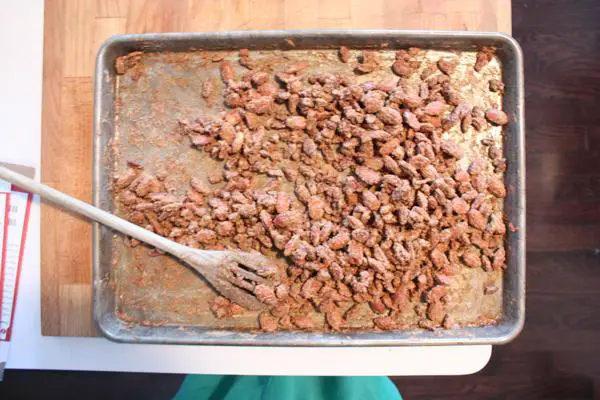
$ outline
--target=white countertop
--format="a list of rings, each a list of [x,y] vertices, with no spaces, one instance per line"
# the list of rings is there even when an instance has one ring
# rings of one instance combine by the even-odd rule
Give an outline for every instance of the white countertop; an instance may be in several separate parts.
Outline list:
[[[39,202],[37,198],[32,208],[8,366],[14,369],[48,369],[223,374],[302,375],[459,375],[477,372],[487,364],[491,355],[492,346],[395,347],[361,348],[286,348],[150,345],[117,344],[102,338],[41,337],[40,284],[40,219]],[[3,1],[0,13],[0,54],[4,55],[0,65],[0,160],[32,166],[40,172],[43,24],[43,0],[30,0],[18,2]]]

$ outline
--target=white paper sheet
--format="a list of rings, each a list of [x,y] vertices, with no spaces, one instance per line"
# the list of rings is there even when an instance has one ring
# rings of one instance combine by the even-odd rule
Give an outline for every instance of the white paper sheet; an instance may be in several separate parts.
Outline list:
[[[1,193],[2,191],[0,187],[0,263],[2,259],[3,248],[4,242],[4,233],[5,213],[8,196],[8,193]],[[0,273],[1,271],[1,264],[0,266]]]
[[[4,243],[5,224],[5,220],[7,201],[9,197],[9,193],[0,193],[0,263],[2,258]],[[0,381],[4,380],[3,379],[3,375],[4,367],[8,359],[9,343],[0,341]],[[1,263],[0,265],[0,274],[1,272]],[[0,185],[2,182],[0,180]],[[1,186],[0,190],[2,190]]]
[[[3,277],[2,306],[0,321],[0,340],[5,340],[7,336],[12,320],[13,304],[15,300],[18,271],[22,240],[24,230],[28,193],[12,192],[10,198],[10,207],[7,236],[6,245],[6,256],[4,264]]]

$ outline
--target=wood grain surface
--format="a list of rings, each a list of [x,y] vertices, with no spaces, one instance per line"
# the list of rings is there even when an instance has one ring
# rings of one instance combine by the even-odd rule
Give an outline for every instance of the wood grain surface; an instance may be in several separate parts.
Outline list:
[[[42,182],[83,200],[91,202],[92,182],[92,100],[94,61],[97,49],[104,40],[113,34],[178,31],[222,31],[226,30],[344,28],[367,29],[385,28],[394,29],[442,29],[511,32],[511,0],[505,0],[290,0],[45,0],[42,141]],[[41,220],[42,314],[42,334],[52,336],[97,336],[92,320],[91,304],[91,223],[43,203]]]

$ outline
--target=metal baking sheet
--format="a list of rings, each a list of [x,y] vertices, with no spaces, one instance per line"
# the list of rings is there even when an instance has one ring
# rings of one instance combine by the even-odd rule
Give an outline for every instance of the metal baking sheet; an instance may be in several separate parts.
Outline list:
[[[506,88],[502,106],[512,122],[504,129],[504,152],[509,164],[505,180],[508,190],[504,205],[507,220],[519,229],[507,232],[507,268],[502,276],[498,301],[502,303],[498,322],[494,325],[430,331],[420,329],[382,332],[358,329],[340,332],[310,332],[284,331],[271,333],[259,332],[251,329],[256,317],[250,314],[244,320],[211,322],[206,299],[211,290],[193,276],[186,279],[187,270],[171,260],[162,262],[174,264],[176,292],[183,295],[181,303],[164,301],[154,292],[134,291],[140,296],[140,303],[157,305],[150,320],[144,322],[144,309],[136,314],[133,306],[135,318],[125,318],[116,297],[132,291],[119,292],[118,277],[129,269],[120,266],[135,266],[137,250],[124,251],[122,239],[116,239],[113,232],[96,224],[94,228],[93,249],[94,275],[94,317],[100,330],[110,339],[126,342],[157,343],[318,346],[415,345],[451,344],[497,344],[509,341],[521,331],[524,322],[525,235],[523,89],[522,56],[518,45],[511,37],[498,33],[387,31],[268,31],[213,33],[176,33],[114,36],[103,45],[98,54],[96,69],[94,132],[94,203],[101,208],[118,213],[110,188],[111,179],[119,162],[115,157],[116,118],[121,118],[120,124],[131,122],[117,111],[117,80],[113,69],[116,58],[134,51],[155,52],[189,52],[195,50],[228,50],[236,53],[239,48],[264,51],[296,51],[336,49],[341,45],[356,49],[382,49],[391,50],[410,46],[441,51],[474,51],[483,46],[495,46]],[[159,149],[152,155],[152,143],[137,147],[146,162],[158,161],[165,153]],[[160,257],[149,261],[149,267],[160,273]],[[148,276],[148,286],[161,275],[155,273]],[[161,75],[172,78],[172,71],[161,71]],[[205,296],[184,296],[204,291]],[[202,81],[189,76],[187,82]],[[158,131],[166,132],[168,127],[160,126]],[[128,304],[135,304],[136,298],[131,297]],[[174,93],[173,98],[181,97],[181,93]],[[123,91],[120,98],[129,95]],[[165,323],[159,322],[163,314]],[[154,302],[147,299],[154,295]],[[175,311],[172,304],[179,304]],[[128,131],[136,131],[130,125]],[[162,279],[170,279],[167,273]]]

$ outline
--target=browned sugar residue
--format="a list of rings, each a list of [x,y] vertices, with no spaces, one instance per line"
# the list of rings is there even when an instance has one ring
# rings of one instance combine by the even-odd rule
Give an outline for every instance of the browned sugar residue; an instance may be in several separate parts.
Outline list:
[[[285,281],[272,292],[258,296],[272,307],[258,316],[214,294],[198,277],[166,256],[148,257],[149,250],[133,241],[116,243],[119,315],[125,320],[145,324],[184,324],[251,329],[258,323],[263,330],[432,329],[493,324],[501,312],[502,270],[505,266],[505,226],[503,214],[505,160],[502,155],[501,126],[509,122],[500,108],[502,91],[499,66],[491,49],[461,54],[415,49],[392,51],[359,51],[343,48],[338,51],[247,52],[133,53],[118,60],[115,67],[120,75],[116,174],[114,184],[115,203],[119,213],[138,225],[193,248],[254,250],[279,259],[286,271]],[[126,166],[126,160],[134,160],[144,168]]]

